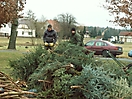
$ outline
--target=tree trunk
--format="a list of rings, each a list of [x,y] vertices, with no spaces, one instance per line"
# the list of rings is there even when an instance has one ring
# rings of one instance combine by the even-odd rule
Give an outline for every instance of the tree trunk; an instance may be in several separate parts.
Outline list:
[[[18,23],[18,19],[14,19],[11,27],[11,33],[9,42],[8,47],[8,49],[16,49],[16,43],[17,31]]]

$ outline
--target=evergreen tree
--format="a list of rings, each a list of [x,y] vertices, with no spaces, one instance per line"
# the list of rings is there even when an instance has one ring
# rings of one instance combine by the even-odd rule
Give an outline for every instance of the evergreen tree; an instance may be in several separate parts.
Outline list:
[[[86,31],[86,26],[84,26],[83,32],[85,35]]]
[[[95,26],[90,33],[90,37],[91,37],[95,38],[97,35],[97,31]]]
[[[108,40],[111,36],[109,31],[106,31],[104,35],[103,40]]]
[[[102,35],[101,30],[99,30],[97,35],[100,36]]]

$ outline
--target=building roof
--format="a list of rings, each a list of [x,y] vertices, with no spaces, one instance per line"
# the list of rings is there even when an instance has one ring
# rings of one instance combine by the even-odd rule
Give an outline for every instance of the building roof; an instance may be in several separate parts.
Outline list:
[[[47,20],[45,21],[49,23],[47,24],[51,24],[54,30],[57,30],[55,31],[60,32],[60,27],[59,22],[58,22],[55,20]]]
[[[32,22],[27,18],[20,18],[18,21],[19,26],[21,24],[27,25],[29,29],[35,29],[35,25],[32,23],[34,22]]]
[[[124,31],[122,32],[121,33],[120,31],[119,36],[132,36],[132,32]]]

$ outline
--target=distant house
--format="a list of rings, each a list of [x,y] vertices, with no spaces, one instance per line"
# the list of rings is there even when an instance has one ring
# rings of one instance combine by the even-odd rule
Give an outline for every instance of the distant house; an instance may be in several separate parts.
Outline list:
[[[123,31],[119,33],[119,40],[125,42],[132,42],[132,32]]]
[[[3,25],[0,29],[0,36],[6,37],[9,36],[9,35],[11,31],[11,24],[10,23]]]
[[[31,22],[27,19],[26,18],[22,18],[18,20],[17,36],[18,37],[35,37],[35,28]],[[4,26],[0,28],[0,36],[5,36],[3,37],[10,36],[11,32],[11,23],[7,23],[9,24],[2,25]]]
[[[19,25],[18,23],[17,33],[18,31],[17,36],[20,37],[35,37],[35,27],[32,22],[31,22],[26,18],[22,18],[18,20]]]
[[[47,30],[47,26],[50,24],[51,24],[53,28],[57,33],[60,32],[60,28],[59,23],[55,20],[46,20],[45,22],[45,26],[44,26]]]

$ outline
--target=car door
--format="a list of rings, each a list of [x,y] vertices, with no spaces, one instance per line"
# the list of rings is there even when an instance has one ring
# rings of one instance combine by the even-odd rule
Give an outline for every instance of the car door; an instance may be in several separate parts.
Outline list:
[[[99,41],[96,41],[95,43],[95,47],[94,45],[93,49],[95,52],[95,53],[100,55],[102,52],[104,48],[103,47],[103,42]]]

